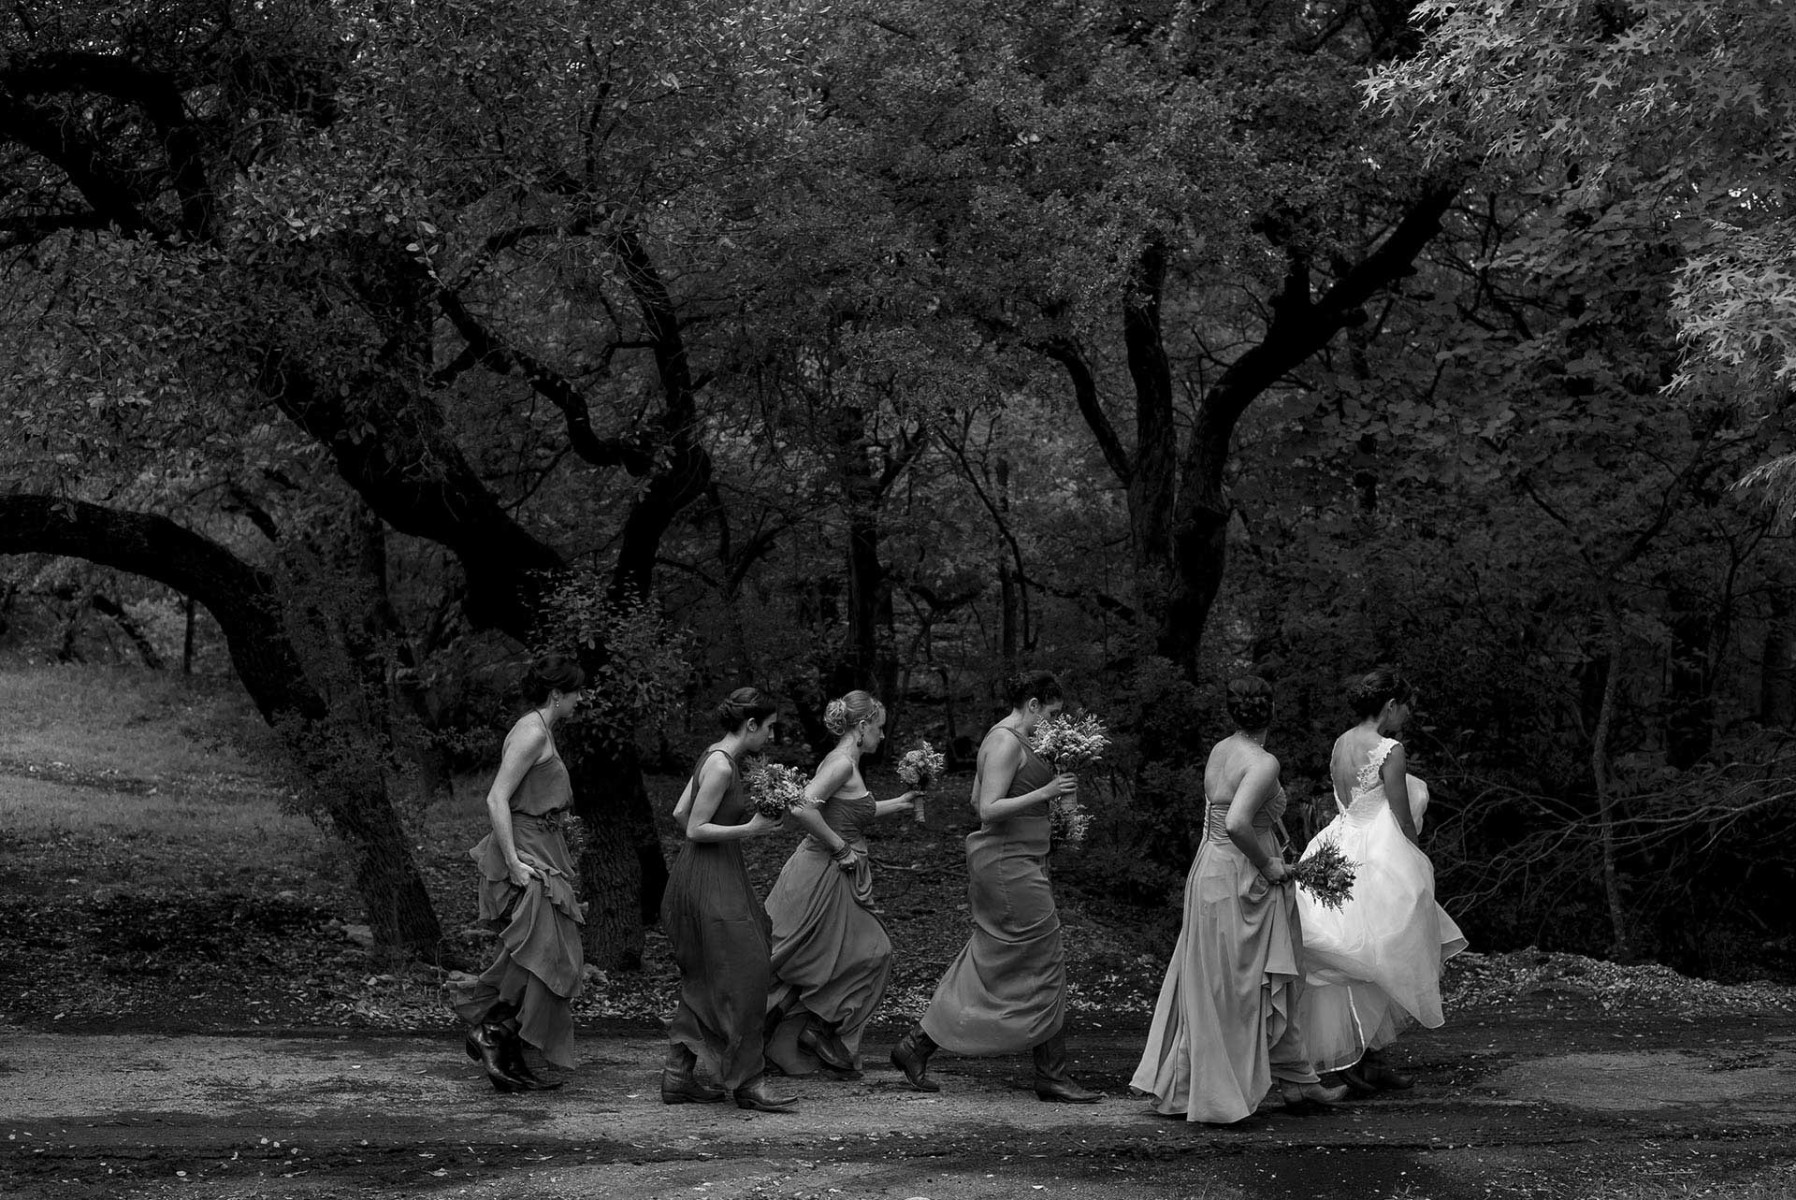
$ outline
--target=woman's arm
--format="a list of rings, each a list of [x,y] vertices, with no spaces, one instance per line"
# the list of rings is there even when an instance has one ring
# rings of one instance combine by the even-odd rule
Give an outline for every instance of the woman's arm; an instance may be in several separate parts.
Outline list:
[[[515,730],[506,740],[499,769],[488,791],[486,804],[495,839],[514,886],[523,887],[532,878],[554,872],[554,868],[523,859],[515,848],[509,801],[547,744],[547,732],[538,724],[534,724]]]
[[[853,772],[853,764],[840,754],[831,754],[824,759],[813,778],[805,787],[805,795],[809,805],[801,809],[794,809],[789,815],[801,828],[834,854],[840,854],[849,848],[846,840],[828,825],[817,807],[839,791]]]
[[[915,807],[915,799],[925,794],[922,789],[915,789],[904,793],[897,797],[890,800],[876,801],[876,817],[882,817],[896,813],[913,811]]]
[[[688,839],[697,842],[721,842],[757,836],[779,826],[780,822],[755,813],[747,823],[735,825],[716,824],[711,821],[722,798],[726,794],[733,771],[714,756],[707,756],[699,771],[699,781],[687,816],[686,833]]]
[[[1268,852],[1261,844],[1253,823],[1258,811],[1277,793],[1279,765],[1275,757],[1267,754],[1258,757],[1250,764],[1237,787],[1226,816],[1225,827],[1231,841],[1254,865],[1269,882],[1278,883],[1289,873],[1280,855]]]
[[[1413,844],[1419,844],[1419,834],[1415,826],[1408,798],[1406,774],[1406,754],[1402,743],[1397,743],[1389,752],[1382,763],[1380,775],[1388,805],[1396,822],[1406,838]]]
[[[1047,784],[1019,797],[1005,797],[1023,760],[1023,748],[1018,740],[1010,737],[994,738],[989,736],[979,755],[978,791],[974,798],[977,812],[982,823],[995,823],[1009,818],[1046,801],[1076,794],[1077,780],[1073,774],[1059,774]]]

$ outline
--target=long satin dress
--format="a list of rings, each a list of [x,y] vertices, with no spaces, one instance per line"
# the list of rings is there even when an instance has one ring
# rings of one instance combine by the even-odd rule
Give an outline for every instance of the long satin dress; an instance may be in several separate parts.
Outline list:
[[[828,845],[807,834],[790,857],[768,896],[766,908],[772,923],[771,956],[775,986],[769,1000],[770,1011],[783,1012],[765,1051],[770,1062],[788,1074],[797,1075],[816,1070],[817,1060],[797,1047],[797,1039],[813,1014],[834,1028],[844,1046],[859,1060],[859,1048],[867,1025],[885,993],[892,966],[892,944],[882,924],[871,910],[872,881],[866,836],[877,815],[877,804],[856,772],[842,789],[817,809],[827,825],[862,855],[853,875],[846,873],[833,861]]]
[[[1305,966],[1308,984],[1302,1015],[1312,1060],[1321,1072],[1352,1066],[1367,1052],[1389,1044],[1412,1023],[1435,1029],[1444,1022],[1438,985],[1443,963],[1468,945],[1461,931],[1435,899],[1433,867],[1427,855],[1405,837],[1391,810],[1381,776],[1384,760],[1398,743],[1389,737],[1376,744],[1357,775],[1352,795],[1344,804],[1337,796],[1340,813],[1305,848],[1306,859],[1331,840],[1357,868],[1352,894],[1338,910],[1325,909],[1300,890],[1300,908],[1305,929]],[[1416,830],[1420,832],[1428,801],[1426,784],[1406,776],[1407,798]]]
[[[500,1005],[516,1008],[520,1037],[540,1050],[548,1061],[560,1067],[574,1066],[572,1003],[582,990],[583,951],[580,932],[585,917],[572,883],[577,877],[560,828],[572,804],[570,778],[550,735],[550,756],[532,765],[509,800],[514,849],[535,861],[553,867],[559,874],[533,878],[523,887],[513,886],[496,836],[490,833],[468,852],[480,871],[479,923],[500,933],[500,948],[492,964],[475,980],[449,985],[452,1006],[464,1021],[479,1025]]]
[[[681,974],[680,999],[670,1029],[670,1041],[687,1045],[722,1086],[734,1090],[764,1072],[763,1029],[771,980],[769,920],[747,874],[740,841],[698,842],[686,839],[670,872],[659,916]],[[710,822],[717,825],[740,825],[751,819],[738,763],[724,751],[712,748],[695,764],[694,779],[709,754],[724,754],[731,769],[731,780]]]
[[[962,1054],[985,1055],[1015,1052],[1037,1046],[1062,1030],[1066,1005],[1066,971],[1061,929],[1048,876],[1049,801],[1002,820],[986,823],[966,838],[969,911],[975,930],[940,981],[920,1025],[940,1047]],[[1024,756],[1005,796],[1012,799],[1039,789],[1054,779],[1052,770],[1014,729],[998,726],[1023,743]]]
[[[1299,964],[1302,937],[1293,885],[1271,885],[1229,836],[1226,825],[1231,799],[1207,801],[1204,835],[1187,878],[1183,906],[1183,924],[1160,990],[1146,1046],[1131,1082],[1132,1089],[1152,1095],[1156,1111],[1195,1122],[1232,1123],[1251,1114],[1270,1089],[1274,1078],[1294,1083],[1314,1082],[1317,1077],[1308,1067],[1297,1015],[1302,986]],[[1254,836],[1267,855],[1279,855],[1274,829],[1288,802],[1282,787],[1253,817]]]

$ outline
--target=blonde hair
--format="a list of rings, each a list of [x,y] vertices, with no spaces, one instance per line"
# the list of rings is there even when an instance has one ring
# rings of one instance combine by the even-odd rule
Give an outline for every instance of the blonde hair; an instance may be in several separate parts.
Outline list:
[[[853,690],[839,698],[830,701],[825,710],[824,725],[832,735],[841,736],[849,729],[865,722],[876,722],[884,717],[885,710],[881,702],[864,690]]]

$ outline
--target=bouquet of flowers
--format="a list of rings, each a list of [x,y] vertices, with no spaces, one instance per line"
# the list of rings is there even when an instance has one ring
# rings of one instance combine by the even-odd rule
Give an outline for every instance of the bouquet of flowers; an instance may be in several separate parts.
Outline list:
[[[945,768],[944,756],[924,742],[920,742],[917,747],[903,754],[896,765],[895,771],[899,778],[912,789],[927,789],[931,783]]]
[[[1092,713],[1076,719],[1063,715],[1043,720],[1036,726],[1032,740],[1033,749],[1058,773],[1083,771],[1100,763],[1110,743],[1104,724]]]
[[[782,764],[760,761],[744,770],[744,775],[750,806],[761,815],[777,819],[809,803],[805,795],[805,776],[795,768]]]
[[[1099,764],[1110,743],[1103,723],[1092,713],[1076,719],[1068,716],[1057,716],[1040,722],[1035,729],[1032,741],[1033,749],[1058,773],[1076,773]],[[1050,846],[1068,845],[1076,847],[1081,845],[1091,823],[1091,815],[1072,804],[1057,800],[1050,803]]]
[[[1315,852],[1297,863],[1291,873],[1296,882],[1307,890],[1317,902],[1326,908],[1338,910],[1351,895],[1356,876],[1356,864],[1346,859],[1335,842],[1331,840],[1322,842]]]

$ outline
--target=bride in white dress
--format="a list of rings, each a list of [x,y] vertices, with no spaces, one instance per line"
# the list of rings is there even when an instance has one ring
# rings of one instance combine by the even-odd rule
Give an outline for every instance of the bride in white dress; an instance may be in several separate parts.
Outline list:
[[[1297,888],[1306,978],[1300,1013],[1310,1060],[1319,1072],[1340,1072],[1343,1080],[1361,1090],[1410,1087],[1412,1080],[1381,1062],[1378,1053],[1413,1022],[1432,1029],[1443,1023],[1438,981],[1444,961],[1467,946],[1459,928],[1435,900],[1433,865],[1417,843],[1427,801],[1427,785],[1407,775],[1404,747],[1395,738],[1410,715],[1414,689],[1393,670],[1382,667],[1350,683],[1347,698],[1361,721],[1336,740],[1331,761],[1331,774],[1339,813],[1305,848],[1305,859],[1331,840],[1357,868],[1351,897],[1336,911],[1326,908]],[[1405,804],[1387,802],[1392,794],[1404,796]]]

